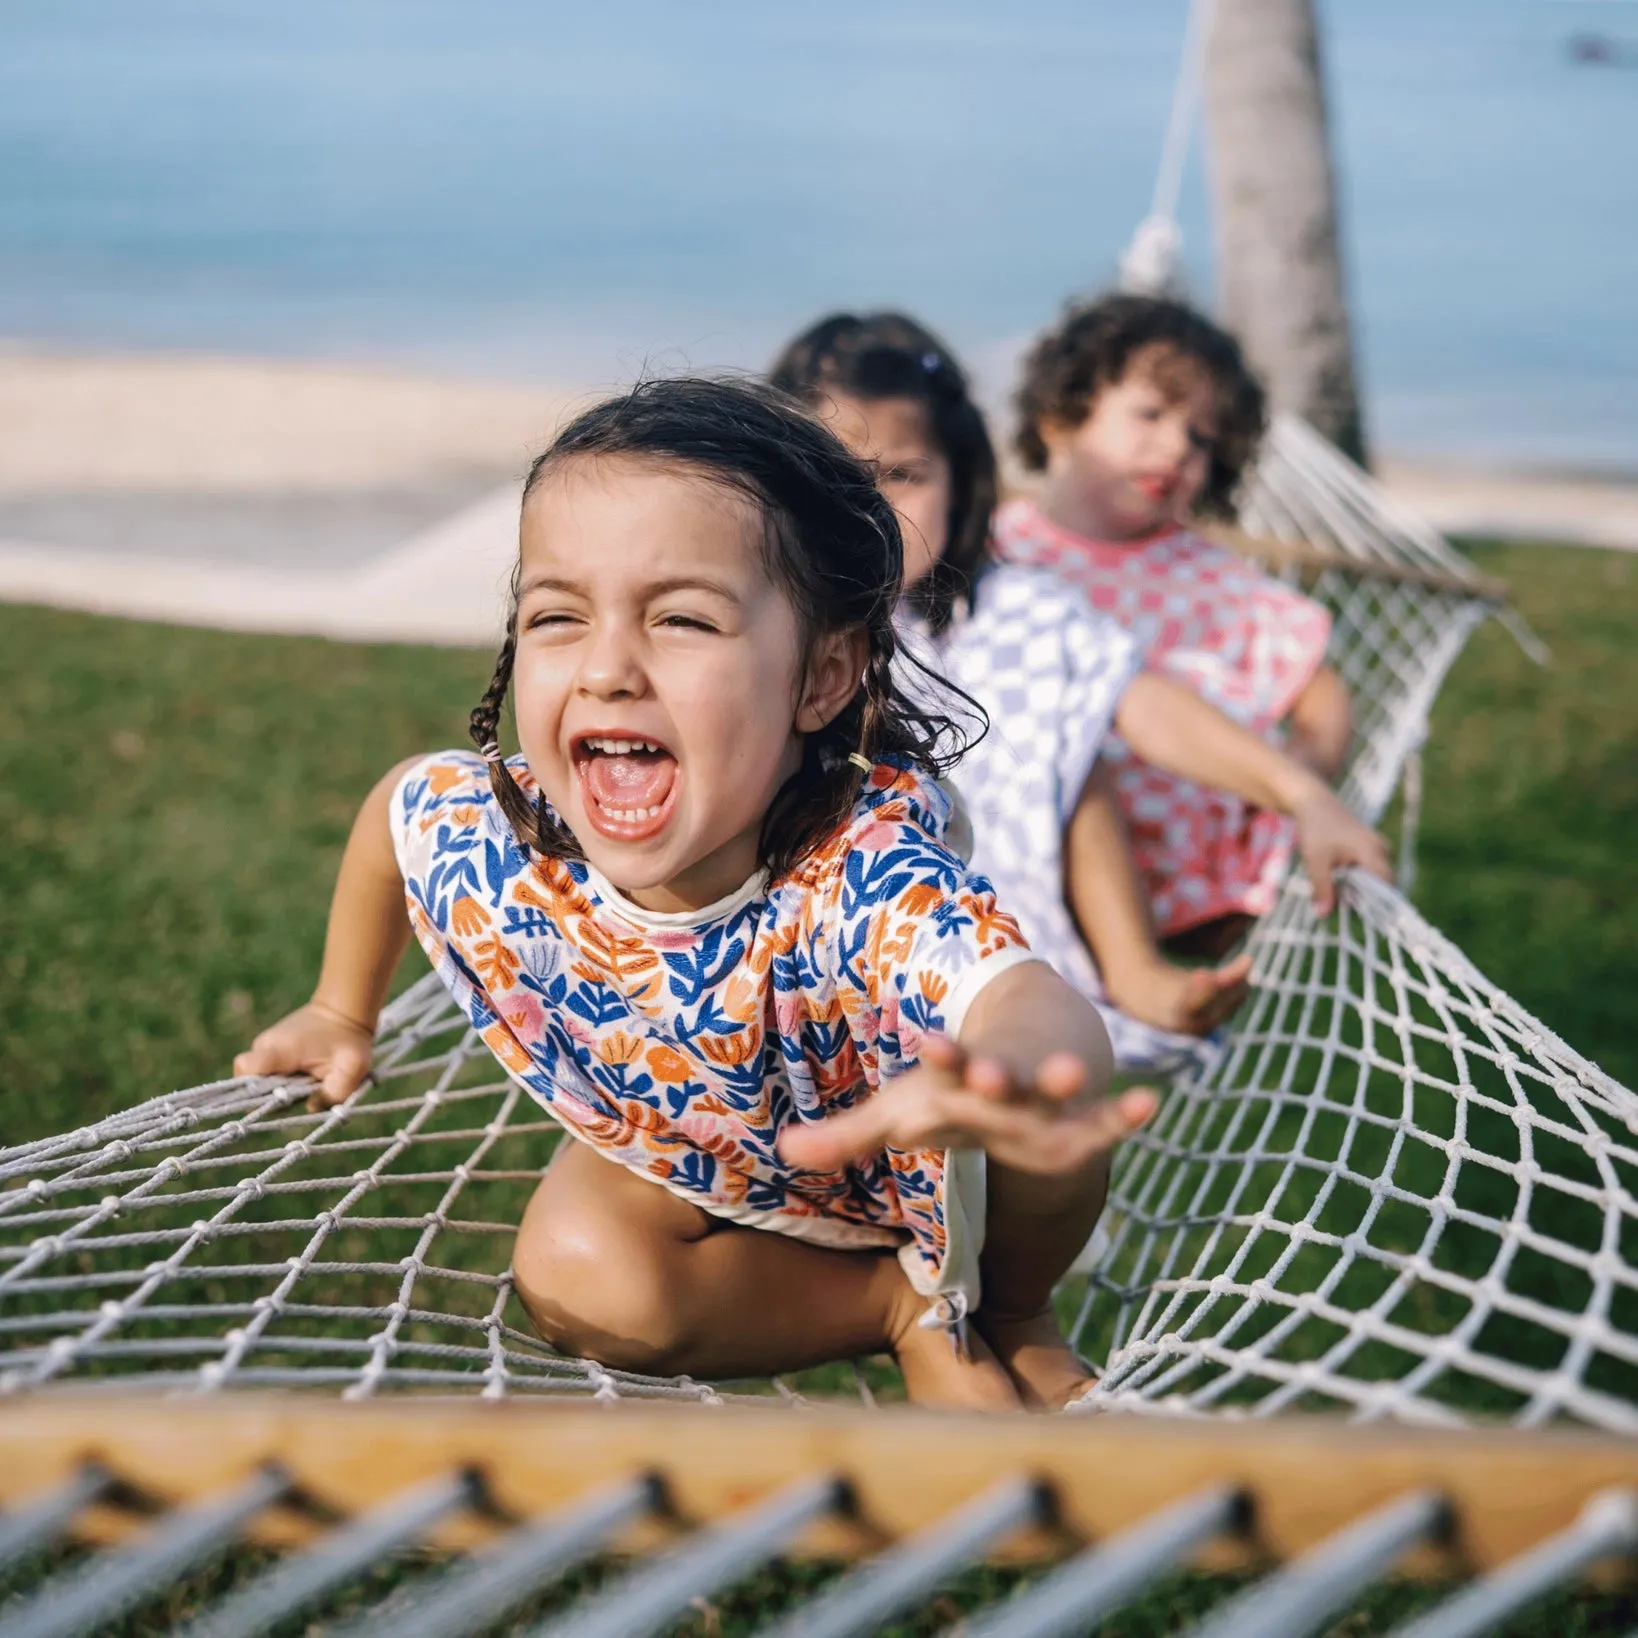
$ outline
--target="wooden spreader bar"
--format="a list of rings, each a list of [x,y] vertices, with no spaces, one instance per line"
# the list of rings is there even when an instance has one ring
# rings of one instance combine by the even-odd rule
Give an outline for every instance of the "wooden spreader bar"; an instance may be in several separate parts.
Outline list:
[[[0,1581],[22,1594],[0,1602],[0,1638],[89,1638],[156,1600],[202,1597],[192,1578],[248,1540],[292,1548],[268,1566],[243,1566],[226,1590],[164,1630],[191,1638],[263,1638],[396,1560],[401,1582],[346,1621],[347,1638],[467,1638],[523,1611],[598,1553],[648,1552],[579,1599],[561,1589],[528,1638],[642,1638],[667,1632],[694,1607],[790,1553],[857,1556],[865,1562],[772,1616],[757,1638],[863,1638],[929,1601],[946,1581],[984,1559],[1063,1559],[1030,1586],[971,1615],[973,1638],[1060,1638],[1079,1632],[1189,1564],[1240,1563],[1265,1572],[1189,1629],[1186,1638],[1310,1638],[1387,1575],[1421,1571],[1471,1579],[1391,1638],[1475,1638],[1529,1603],[1638,1550],[1638,1442],[1588,1434],[1358,1429],[1315,1420],[1231,1424],[1129,1417],[957,1417],[907,1411],[470,1402],[404,1398],[349,1404],[299,1397],[132,1398],[91,1392],[23,1397],[0,1409]],[[43,1549],[74,1536],[105,1548],[61,1569]],[[465,1553],[442,1563],[403,1563],[403,1550],[428,1545]]]
[[[1073,1540],[1101,1539],[1209,1487],[1232,1485],[1250,1501],[1249,1553],[1287,1559],[1372,1510],[1417,1489],[1440,1494],[1453,1519],[1443,1567],[1492,1568],[1568,1526],[1597,1493],[1638,1485],[1638,1441],[1577,1432],[1466,1431],[1342,1425],[1318,1418],[1240,1423],[1116,1415],[1037,1418],[820,1407],[795,1414],[787,1408],[455,1402],[408,1397],[353,1404],[292,1395],[154,1399],[77,1392],[25,1397],[0,1407],[0,1519],[9,1519],[97,1462],[112,1478],[117,1499],[81,1510],[72,1528],[83,1539],[113,1541],[148,1523],[151,1513],[231,1491],[272,1461],[288,1475],[300,1503],[271,1509],[247,1528],[252,1539],[287,1544],[461,1471],[475,1475],[485,1503],[440,1523],[431,1539],[461,1547],[644,1474],[659,1480],[667,1514],[631,1544],[641,1546],[732,1513],[804,1476],[832,1476],[847,1488],[852,1505],[796,1544],[815,1551],[865,1552],[924,1528],[1007,1479],[1037,1480],[1051,1497],[1050,1524],[1016,1537],[1013,1550],[1025,1556],[1059,1553]]]
[[[1504,604],[1510,597],[1506,581],[1474,572],[1464,575],[1453,571],[1391,561],[1357,557],[1317,543],[1251,533],[1228,524],[1210,524],[1200,532],[1221,545],[1255,561],[1275,568],[1294,567],[1318,571],[1332,570],[1363,580],[1380,580]]]

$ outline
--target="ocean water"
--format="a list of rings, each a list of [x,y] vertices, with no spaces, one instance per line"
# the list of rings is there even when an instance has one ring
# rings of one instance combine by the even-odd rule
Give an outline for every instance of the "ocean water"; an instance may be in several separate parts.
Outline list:
[[[1182,36],[1183,0],[708,0],[438,0],[0,0],[0,337],[80,346],[169,347],[364,358],[548,381],[616,383],[649,366],[761,366],[789,331],[837,305],[900,304],[943,329],[999,394],[1018,346],[1072,292],[1104,284],[1150,195]],[[1575,65],[1566,42],[1589,30],[1638,43],[1638,0],[1321,0],[1351,283],[1370,427],[1379,448],[1504,462],[1638,467],[1638,68]],[[1209,225],[1197,152],[1181,210],[1194,290],[1210,298]]]

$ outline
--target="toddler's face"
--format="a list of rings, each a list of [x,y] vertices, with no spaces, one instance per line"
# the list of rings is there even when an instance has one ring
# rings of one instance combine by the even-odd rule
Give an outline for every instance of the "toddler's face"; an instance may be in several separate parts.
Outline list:
[[[1079,513],[1093,525],[1087,532],[1112,541],[1137,540],[1182,522],[1190,516],[1207,478],[1217,427],[1214,385],[1204,369],[1154,348],[1133,358],[1121,380],[1097,391],[1089,416],[1077,426],[1046,425],[1041,433],[1048,450],[1048,478],[1073,493]]]
[[[802,646],[795,611],[764,565],[762,518],[752,502],[721,485],[656,462],[603,457],[570,462],[541,481],[523,511],[514,699],[521,750],[542,789],[599,871],[636,901],[654,910],[695,909],[733,892],[754,870],[761,822],[781,783],[800,765],[798,678]]]
[[[878,485],[899,516],[904,550],[904,584],[908,587],[926,575],[941,558],[947,545],[951,500],[950,461],[931,439],[926,408],[913,398],[862,399],[831,393],[820,407],[821,417],[857,457],[877,465]]]

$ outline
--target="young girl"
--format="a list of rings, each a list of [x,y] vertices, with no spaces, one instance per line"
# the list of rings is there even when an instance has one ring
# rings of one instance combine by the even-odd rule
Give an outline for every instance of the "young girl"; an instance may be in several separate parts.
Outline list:
[[[1018,450],[1026,468],[1045,474],[1039,499],[1011,501],[995,519],[995,550],[1008,563],[1044,566],[1069,580],[1138,639],[1147,661],[1329,781],[1339,772],[1351,739],[1347,690],[1323,661],[1330,623],[1325,609],[1187,527],[1196,515],[1232,516],[1233,493],[1264,427],[1264,398],[1233,339],[1194,311],[1174,301],[1122,295],[1075,307],[1037,343],[1027,360],[1019,393]],[[1116,784],[1160,934],[1205,953],[1224,948],[1270,907],[1291,848],[1291,826],[1277,814],[1162,767],[1140,746],[1110,746],[1118,768]]]
[[[367,1073],[374,1023],[411,929],[502,1065],[569,1131],[521,1222],[512,1269],[532,1321],[554,1346],[622,1368],[717,1377],[762,1374],[891,1347],[914,1400],[947,1405],[1063,1405],[1087,1380],[1050,1318],[1049,1296],[1101,1210],[1110,1147],[1153,1111],[1148,1092],[1108,1100],[1109,1044],[1095,1011],[1029,949],[991,891],[942,842],[950,804],[932,779],[959,730],[897,689],[892,613],[904,567],[897,519],[867,470],[798,407],[758,389],[696,381],[654,381],[583,414],[561,434],[527,479],[509,634],[471,727],[478,754],[444,751],[393,768],[365,800],[344,856],[315,996],[235,1061],[239,1074],[310,1073],[329,1102],[348,1096]],[[510,693],[521,753],[503,757],[496,729]]]
[[[1240,1002],[1248,963],[1241,959],[1215,972],[1174,967],[1162,957],[1112,786],[1095,765],[1116,727],[1150,761],[1294,817],[1320,907],[1329,909],[1334,868],[1347,862],[1385,870],[1381,840],[1351,816],[1322,781],[1161,675],[1143,671],[1138,643],[1048,570],[994,562],[987,549],[996,467],[984,424],[957,363],[933,334],[900,314],[827,318],[794,340],[773,369],[774,382],[811,403],[858,453],[876,463],[883,490],[899,510],[906,541],[906,636],[936,650],[938,667],[987,708],[992,731],[962,762],[955,776],[974,827],[974,865],[994,882],[1036,949],[1101,1009],[1122,1064],[1157,1063],[1176,1053],[1182,1032],[1201,1033]]]

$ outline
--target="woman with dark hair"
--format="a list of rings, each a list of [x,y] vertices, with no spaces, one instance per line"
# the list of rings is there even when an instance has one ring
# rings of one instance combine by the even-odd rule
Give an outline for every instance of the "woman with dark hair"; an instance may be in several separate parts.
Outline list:
[[[989,544],[997,462],[958,362],[932,332],[899,313],[826,317],[793,340],[773,367],[772,380],[804,401],[877,471],[878,482],[899,513],[905,538],[906,590],[900,620],[901,642],[984,706],[991,733],[968,752],[953,776],[974,828],[973,863],[996,885],[1035,948],[1100,1009],[1122,1066],[1162,1065],[1228,1014],[1243,997],[1249,963],[1242,957],[1216,969],[1176,966],[1161,950],[1112,780],[1098,760],[1120,737],[1150,763],[1296,819],[1301,846],[1322,903],[1328,903],[1333,870],[1345,862],[1386,869],[1380,840],[1356,821],[1320,780],[1169,679],[1145,670],[1143,648],[1119,623],[1091,609],[1084,595],[1048,569],[996,561]]]
[[[1049,1297],[1101,1211],[1110,1148],[1153,1111],[1147,1091],[1109,1098],[1109,1042],[1095,1010],[1031,951],[993,893],[943,842],[951,806],[934,779],[964,740],[930,677],[917,701],[899,686],[893,616],[903,572],[899,521],[868,472],[832,435],[782,395],[741,385],[675,379],[650,382],[581,414],[534,465],[524,491],[511,616],[492,679],[470,721],[474,752],[442,751],[392,769],[364,803],[342,864],[314,999],[256,1040],[239,1073],[311,1073],[325,1102],[350,1096],[368,1072],[373,1026],[411,929],[497,1059],[569,1132],[523,1218],[513,1256],[514,1285],[536,1326],[553,1345],[628,1370],[721,1377],[766,1374],[891,1348],[920,1403],[1058,1406],[1084,1389],[1087,1375],[1056,1329]],[[507,757],[498,736],[509,697],[520,751]]]

